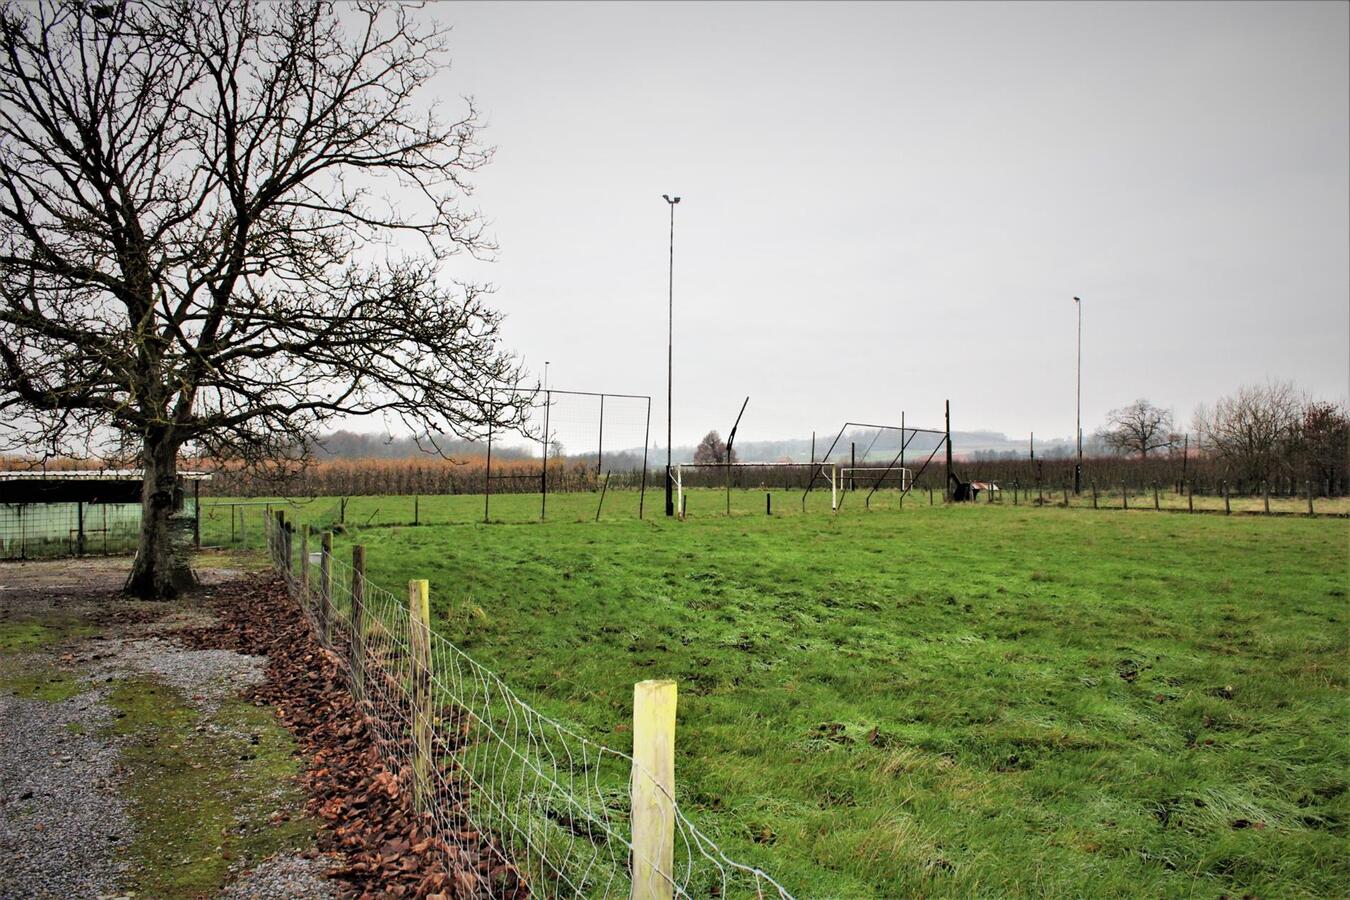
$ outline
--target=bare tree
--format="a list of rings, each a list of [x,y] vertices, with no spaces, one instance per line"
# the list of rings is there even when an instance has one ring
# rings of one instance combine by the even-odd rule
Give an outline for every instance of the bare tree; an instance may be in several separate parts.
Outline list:
[[[1128,406],[1110,411],[1107,417],[1108,427],[1101,433],[1101,437],[1108,446],[1120,452],[1146,457],[1151,451],[1171,446],[1174,436],[1170,411],[1155,406],[1145,399],[1140,399]]]
[[[731,459],[727,461],[727,443],[721,439],[718,431],[714,430],[707,433],[696,448],[693,462],[703,464],[720,464],[728,462],[736,462],[736,456],[733,448]]]
[[[151,0],[94,4],[81,0],[0,1],[0,410],[12,425],[7,445],[59,452],[82,441],[136,457],[144,471],[143,514],[137,555],[127,589],[143,597],[169,598],[192,582],[186,562],[173,552],[170,530],[180,453],[255,462],[303,459],[319,426],[350,415],[381,415],[423,435],[476,436],[491,418],[502,428],[520,420],[515,395],[492,390],[519,381],[517,362],[499,348],[499,315],[486,305],[483,287],[442,280],[440,265],[451,254],[491,252],[475,212],[463,208],[468,175],[488,161],[472,103],[450,121],[421,100],[431,78],[446,67],[444,30],[412,22],[405,6],[370,2],[342,8],[317,0]]]
[[[1330,485],[1333,491],[1350,466],[1350,409],[1343,404],[1315,401],[1306,403],[1301,413],[1296,444],[1298,455],[1303,461],[1306,475],[1314,480],[1318,486]]]
[[[1234,394],[1219,400],[1211,410],[1203,406],[1196,412],[1195,427],[1204,447],[1217,455],[1233,475],[1254,482],[1269,478],[1289,466],[1291,444],[1296,440],[1303,406],[1299,393],[1291,383],[1272,381],[1262,385],[1243,386]]]

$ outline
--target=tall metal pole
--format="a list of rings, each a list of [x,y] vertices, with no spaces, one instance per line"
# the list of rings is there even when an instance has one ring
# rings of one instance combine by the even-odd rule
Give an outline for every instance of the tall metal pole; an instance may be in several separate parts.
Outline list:
[[[944,489],[946,499],[949,503],[955,500],[951,487],[953,463],[953,456],[951,440],[950,415],[950,403],[948,399],[945,403],[945,433],[944,438],[946,453],[946,485]]]
[[[1077,459],[1074,475],[1074,491],[1076,495],[1081,493],[1081,482],[1083,453],[1082,442],[1081,411],[1081,364],[1082,360],[1081,347],[1082,318],[1081,311],[1081,299],[1075,295],[1074,299],[1077,312],[1077,366],[1076,431]]]
[[[663,198],[668,204],[670,211],[669,272],[668,289],[668,398],[666,492],[666,516],[671,517],[675,516],[673,488],[671,477],[672,459],[672,421],[673,399],[673,258],[674,236],[674,210],[681,198],[677,196],[673,197],[663,194]]]

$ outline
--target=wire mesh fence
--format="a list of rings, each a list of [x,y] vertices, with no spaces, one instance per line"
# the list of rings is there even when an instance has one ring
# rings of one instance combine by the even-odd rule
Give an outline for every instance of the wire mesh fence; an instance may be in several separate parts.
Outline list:
[[[788,891],[760,869],[734,861],[684,814],[671,788],[630,754],[596,743],[530,706],[501,679],[429,627],[424,581],[403,597],[364,578],[364,549],[355,548],[352,564],[334,557],[327,540],[311,541],[306,529],[296,533],[278,517],[266,519],[266,539],[274,566],[307,616],[320,642],[334,653],[376,736],[383,757],[409,780],[419,808],[430,816],[451,864],[463,872],[491,872],[491,882],[467,886],[473,895],[528,894],[546,897],[620,897],[637,896],[790,898]],[[482,867],[474,856],[486,853],[495,858]]]

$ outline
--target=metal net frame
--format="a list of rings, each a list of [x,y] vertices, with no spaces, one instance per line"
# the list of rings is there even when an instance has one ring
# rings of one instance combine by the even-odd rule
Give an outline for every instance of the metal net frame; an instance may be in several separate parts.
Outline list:
[[[520,428],[506,435],[488,430],[484,481],[484,523],[492,520],[492,494],[539,493],[539,519],[547,518],[549,494],[589,490],[600,494],[595,516],[599,519],[610,487],[637,491],[636,517],[644,518],[650,436],[651,399],[649,395],[545,389],[531,392],[523,407],[523,421]],[[500,460],[494,473],[494,447],[512,434],[525,440],[527,446],[538,451],[533,466],[504,468]]]

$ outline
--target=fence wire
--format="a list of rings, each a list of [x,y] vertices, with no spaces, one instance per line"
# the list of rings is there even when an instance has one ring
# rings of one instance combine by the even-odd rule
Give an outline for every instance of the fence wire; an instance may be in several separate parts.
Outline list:
[[[668,888],[675,897],[768,898],[791,900],[791,893],[761,869],[732,860],[628,754],[594,742],[531,707],[497,676],[411,616],[408,599],[363,579],[344,561],[331,557],[326,592],[318,542],[309,545],[309,564],[301,556],[298,536],[269,519],[268,542],[274,565],[308,618],[321,643],[335,655],[376,736],[382,756],[411,783],[425,785],[424,811],[431,815],[450,872],[473,873],[472,891],[485,897],[521,892],[544,897],[630,897],[634,865],[661,871],[656,860],[634,860],[629,803],[638,781],[646,780],[671,801],[675,853]],[[429,697],[430,721],[419,717],[418,696]],[[356,582],[363,598],[356,613],[352,590]],[[429,745],[430,754],[416,752],[419,740]],[[418,757],[432,760],[419,770]]]

